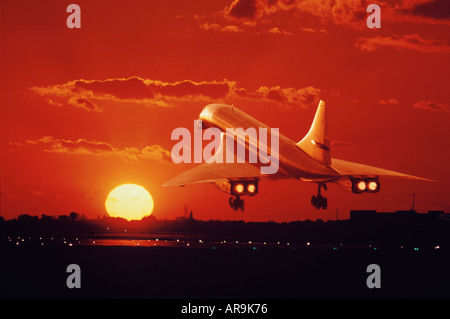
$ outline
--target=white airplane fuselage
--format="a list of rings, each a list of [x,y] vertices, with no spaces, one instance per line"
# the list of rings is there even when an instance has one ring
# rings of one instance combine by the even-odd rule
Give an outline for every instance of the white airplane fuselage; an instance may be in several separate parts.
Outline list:
[[[188,184],[203,183],[212,183],[223,191],[230,194],[229,203],[231,208],[244,210],[244,201],[240,198],[245,195],[254,196],[258,193],[258,181],[264,179],[294,179],[318,184],[318,194],[311,197],[311,203],[316,209],[327,208],[327,199],[321,193],[321,189],[327,190],[326,183],[335,182],[355,194],[370,193],[376,193],[380,191],[380,177],[400,178],[414,180],[433,181],[428,179],[367,165],[334,158],[331,158],[331,143],[328,135],[327,114],[327,107],[321,99],[310,129],[303,139],[296,143],[279,132],[279,128],[271,128],[235,107],[222,104],[209,104],[201,111],[199,118],[202,128],[214,128],[215,136],[220,136],[220,145],[213,156],[213,160],[202,164],[177,176],[166,182],[163,186],[184,186]],[[270,132],[270,147],[266,136],[261,141],[261,136]],[[254,160],[256,151],[259,156],[260,163]],[[259,140],[251,134],[256,135],[256,129],[260,132]],[[228,151],[225,162],[219,159]],[[244,151],[248,153],[249,162],[245,161]],[[263,165],[270,161],[269,171]],[[235,144],[238,152],[233,152]]]
[[[282,134],[278,134],[279,140],[279,173],[304,181],[325,182],[336,180],[341,176],[338,172],[331,167],[314,159],[306,153],[292,140]],[[241,128],[245,130],[249,128],[266,128],[269,132],[271,128],[242,111],[232,106],[221,104],[210,104],[204,108],[200,114],[199,118],[206,127],[215,127],[224,132],[229,128]],[[259,144],[254,146],[258,148]]]

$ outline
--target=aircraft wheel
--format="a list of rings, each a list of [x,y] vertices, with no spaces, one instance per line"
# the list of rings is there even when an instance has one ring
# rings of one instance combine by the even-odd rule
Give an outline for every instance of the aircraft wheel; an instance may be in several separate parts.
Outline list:
[[[239,206],[240,206],[241,211],[244,211],[245,207],[244,204],[244,200],[240,200]]]
[[[313,207],[317,207],[317,198],[314,194],[311,199],[311,203]]]
[[[327,209],[327,198],[323,197],[321,197],[318,199],[317,208],[318,208],[321,209],[319,208]]]
[[[230,197],[229,200],[229,204],[231,208],[234,208],[235,201],[234,197]]]

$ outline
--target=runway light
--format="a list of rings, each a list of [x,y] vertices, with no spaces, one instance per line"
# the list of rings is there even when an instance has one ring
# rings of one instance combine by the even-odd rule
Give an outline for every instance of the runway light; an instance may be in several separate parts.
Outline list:
[[[435,249],[439,249],[441,247],[438,245],[433,248]]]
[[[310,242],[307,242],[306,245],[309,246],[310,246]]]
[[[362,191],[366,190],[367,186],[365,181],[359,181],[357,184],[357,188],[361,191]]]
[[[254,193],[256,191],[256,187],[255,184],[248,184],[247,189],[248,192],[250,193]]]
[[[244,191],[244,185],[240,183],[238,185],[237,183],[234,187],[235,192],[239,194],[243,193]]]
[[[415,246],[414,251],[418,251],[419,249],[420,248],[416,247]]]

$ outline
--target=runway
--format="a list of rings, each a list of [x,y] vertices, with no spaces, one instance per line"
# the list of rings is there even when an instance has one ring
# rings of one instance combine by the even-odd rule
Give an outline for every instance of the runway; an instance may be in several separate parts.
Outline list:
[[[255,299],[308,298],[449,298],[450,278],[445,275],[450,265],[447,248],[434,246],[408,247],[334,245],[317,245],[313,243],[211,241],[198,239],[165,239],[161,238],[135,239],[77,238],[41,238],[10,238],[2,242],[2,256],[1,271],[2,277],[1,298],[180,298],[244,298]],[[78,264],[81,270],[81,289],[69,289],[66,285],[67,274],[66,269],[69,264]],[[371,264],[378,264],[381,270],[381,289],[370,289],[366,286],[367,268]]]

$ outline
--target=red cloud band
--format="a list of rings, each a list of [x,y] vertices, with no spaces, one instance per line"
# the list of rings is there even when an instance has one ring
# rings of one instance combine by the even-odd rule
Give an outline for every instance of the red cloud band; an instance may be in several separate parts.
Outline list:
[[[70,154],[89,154],[104,155],[117,156],[125,160],[132,160],[130,161],[145,159],[161,162],[166,162],[171,163],[171,157],[170,152],[158,145],[147,146],[142,149],[138,149],[134,147],[129,147],[122,149],[115,148],[109,143],[97,141],[91,141],[84,139],[79,139],[75,141],[71,140],[57,138],[50,136],[46,136],[35,140],[27,140],[23,143],[15,142],[9,142],[11,146],[19,147],[29,145],[41,146],[43,151],[48,152]]]
[[[232,102],[238,99],[252,99],[260,101],[271,102],[297,107],[304,107],[317,102],[317,98],[321,90],[313,87],[307,87],[299,89],[293,88],[283,88],[279,86],[268,87],[262,86],[253,91],[237,87],[236,82],[227,80],[217,81],[207,81],[197,82],[190,80],[185,80],[173,83],[147,79],[135,76],[127,78],[118,78],[102,80],[90,80],[80,79],[57,85],[46,87],[33,87],[29,89],[41,96],[45,97],[49,104],[60,106],[66,104],[92,111],[103,111],[98,102],[103,100],[123,102],[132,102],[146,105],[173,106],[177,101],[194,100]]]

